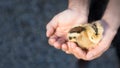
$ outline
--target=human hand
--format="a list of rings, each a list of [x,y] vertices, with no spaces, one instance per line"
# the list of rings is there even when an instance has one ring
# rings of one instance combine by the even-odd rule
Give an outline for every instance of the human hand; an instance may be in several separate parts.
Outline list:
[[[49,37],[49,41],[48,39],[50,45],[53,45],[55,48],[65,50],[63,51],[67,51],[68,46],[67,45],[67,41],[66,43],[67,39],[66,37],[68,32],[71,28],[72,27],[76,25],[82,24],[87,22],[87,16],[82,13],[82,14],[79,12],[75,11],[71,9],[68,9],[64,11],[55,16],[47,25],[46,28],[47,28],[47,32],[46,33],[47,37]]]
[[[104,27],[104,32],[102,40],[101,40],[95,48],[91,49],[85,53],[85,52],[80,49],[82,48],[80,48],[75,44],[71,42],[69,42],[68,47],[69,51],[68,49],[69,53],[72,53],[76,58],[86,60],[92,60],[99,57],[100,56],[109,48],[112,41],[117,32],[118,31],[111,28],[114,28],[109,26],[110,24],[110,23],[103,20],[101,20],[102,23]],[[80,52],[83,52],[84,56],[80,54],[82,53]]]

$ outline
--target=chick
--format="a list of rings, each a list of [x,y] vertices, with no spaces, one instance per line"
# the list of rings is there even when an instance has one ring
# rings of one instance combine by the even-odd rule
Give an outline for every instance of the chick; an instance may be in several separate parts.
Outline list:
[[[90,23],[92,24],[85,24],[73,27],[68,33],[67,38],[68,36],[68,41],[74,42],[78,44],[78,46],[79,46],[84,49],[88,49],[88,50],[94,47],[99,43],[102,38],[104,29],[103,30],[103,26],[102,26],[100,21],[96,21],[94,22]]]

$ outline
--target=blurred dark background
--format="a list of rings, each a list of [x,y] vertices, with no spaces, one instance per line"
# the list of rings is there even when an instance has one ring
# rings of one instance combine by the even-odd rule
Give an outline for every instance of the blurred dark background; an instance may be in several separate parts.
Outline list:
[[[118,65],[119,65],[118,60],[118,56],[117,56],[115,47],[111,46],[109,50],[107,51],[99,58],[90,62],[79,61],[72,55],[68,55],[63,52],[63,51],[55,49],[48,44],[46,36],[46,24],[51,20],[53,16],[62,11],[66,9],[68,4],[67,0],[0,0],[0,68],[84,68],[84,64],[86,67],[87,68],[119,68]]]

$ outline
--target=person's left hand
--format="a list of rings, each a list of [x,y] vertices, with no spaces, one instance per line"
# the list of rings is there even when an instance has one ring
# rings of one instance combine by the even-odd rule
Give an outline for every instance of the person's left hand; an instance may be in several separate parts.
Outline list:
[[[100,21],[103,23],[104,27],[104,32],[102,40],[100,41],[96,47],[88,51],[85,55],[85,57],[81,57],[81,54],[78,53],[83,52],[80,50],[82,49],[78,47],[75,43],[69,42],[68,43],[69,48],[67,49],[69,49],[68,52],[68,53],[72,53],[76,58],[86,60],[92,60],[99,57],[109,48],[111,43],[113,39],[116,34],[117,30],[112,30],[110,26],[109,28],[109,23],[104,21]]]

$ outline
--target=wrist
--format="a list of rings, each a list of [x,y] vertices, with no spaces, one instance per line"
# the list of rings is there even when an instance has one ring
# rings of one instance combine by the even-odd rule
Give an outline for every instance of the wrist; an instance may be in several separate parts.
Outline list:
[[[107,18],[103,17],[102,20],[103,22],[101,23],[104,23],[106,28],[108,28],[114,32],[118,32],[117,31],[120,25],[119,22],[120,24],[119,20]]]
[[[102,19],[106,21],[110,29],[114,31],[117,31],[120,26],[120,12],[119,8],[120,4],[119,5],[120,0],[109,0],[108,4],[105,11],[103,16]]]
[[[101,19],[101,23],[104,29],[104,31],[108,31],[111,35],[116,35],[118,29],[114,28],[113,26],[112,28],[110,22],[106,21],[105,19]]]
[[[68,9],[70,9],[77,12],[86,16],[88,16],[89,12],[89,0],[69,0]]]

